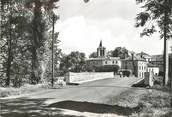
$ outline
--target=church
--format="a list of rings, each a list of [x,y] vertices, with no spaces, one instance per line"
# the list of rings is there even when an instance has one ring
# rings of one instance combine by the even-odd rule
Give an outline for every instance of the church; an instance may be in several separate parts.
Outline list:
[[[111,57],[107,56],[107,52],[105,47],[102,44],[102,40],[101,40],[99,45],[97,49],[97,57],[95,58],[89,58],[87,61],[87,67],[88,71],[103,72],[110,72],[114,71],[112,72],[116,71],[117,72],[121,67],[121,61],[119,57]]]

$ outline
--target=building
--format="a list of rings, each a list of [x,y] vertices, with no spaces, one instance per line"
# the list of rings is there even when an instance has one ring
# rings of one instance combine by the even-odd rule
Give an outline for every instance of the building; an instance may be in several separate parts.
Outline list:
[[[159,68],[159,71],[162,72],[164,71],[163,65],[164,63],[163,59],[163,55],[153,55],[150,62],[152,64]]]
[[[148,62],[150,62],[152,59],[151,55],[150,55],[146,53],[142,52],[135,55],[139,56],[144,59]]]
[[[146,70],[150,73],[154,73],[152,74],[157,76],[158,74],[159,76],[159,67],[157,67],[157,66],[150,63],[148,63],[148,70]]]
[[[121,61],[119,57],[108,57],[106,53],[106,49],[107,48],[103,47],[102,42],[101,40],[100,43],[97,49],[97,58],[89,58],[87,61],[87,67],[88,71],[104,72],[118,71],[119,68],[121,68]]]
[[[122,65],[121,68],[124,69],[132,71],[132,74],[136,76],[137,77],[144,78],[145,72],[147,72],[147,66],[148,62],[144,59],[139,56],[132,54],[133,55],[129,57],[122,61]]]

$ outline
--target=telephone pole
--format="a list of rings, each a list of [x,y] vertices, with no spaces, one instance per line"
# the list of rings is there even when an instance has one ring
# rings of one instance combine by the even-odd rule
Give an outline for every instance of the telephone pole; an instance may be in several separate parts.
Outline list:
[[[165,8],[164,13],[164,23],[163,21],[164,25],[164,58],[163,56],[164,64],[164,73],[163,84],[164,86],[167,85],[169,79],[168,76],[169,69],[168,68],[169,64],[168,66],[169,63],[168,58],[169,60],[168,55],[168,51],[167,46],[168,48],[167,43],[167,28],[168,24],[167,21],[168,23],[167,18],[168,17],[167,14],[168,16],[167,11]],[[167,0],[165,0],[165,5],[167,5]]]

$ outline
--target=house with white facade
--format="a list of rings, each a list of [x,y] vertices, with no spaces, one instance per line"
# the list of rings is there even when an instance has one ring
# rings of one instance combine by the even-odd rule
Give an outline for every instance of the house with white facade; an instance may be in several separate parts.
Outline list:
[[[147,72],[147,66],[148,62],[144,59],[138,56],[134,55],[131,56],[122,61],[122,66],[121,67],[122,69],[131,70],[133,75],[135,75],[137,77],[144,78],[145,72]]]

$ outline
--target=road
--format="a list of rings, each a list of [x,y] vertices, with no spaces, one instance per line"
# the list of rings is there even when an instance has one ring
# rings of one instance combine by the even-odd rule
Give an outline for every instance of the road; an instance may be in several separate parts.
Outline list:
[[[47,116],[54,117],[67,117],[78,116],[83,116],[89,113],[90,114],[94,113],[98,114],[97,116],[101,114],[108,113],[112,113],[116,115],[126,116],[130,114],[135,109],[131,108],[122,107],[115,105],[111,105],[110,98],[108,97],[115,97],[120,96],[120,94],[127,91],[132,89],[131,85],[141,79],[132,77],[128,78],[127,77],[123,78],[115,77],[116,78],[112,78],[100,80],[84,83],[80,85],[71,86],[67,86],[63,88],[59,89],[49,89],[45,91],[38,92],[33,94],[29,94],[16,98],[1,99],[1,116],[4,117],[28,117],[32,116],[47,117]],[[96,116],[94,115],[89,115],[92,116]]]

